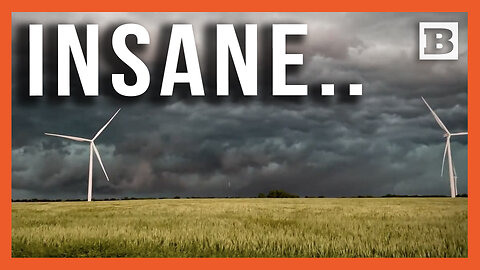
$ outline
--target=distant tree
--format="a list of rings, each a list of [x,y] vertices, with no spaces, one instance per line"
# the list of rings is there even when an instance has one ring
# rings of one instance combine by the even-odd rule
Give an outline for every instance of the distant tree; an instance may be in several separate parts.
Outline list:
[[[299,196],[297,195],[288,193],[282,190],[272,190],[268,193],[267,197],[270,198],[299,198]]]
[[[266,197],[264,193],[259,193],[258,196],[258,198],[265,198]]]

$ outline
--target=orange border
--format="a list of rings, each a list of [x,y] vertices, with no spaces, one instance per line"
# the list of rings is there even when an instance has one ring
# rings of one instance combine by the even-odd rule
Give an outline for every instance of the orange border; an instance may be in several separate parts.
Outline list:
[[[4,220],[0,224],[0,269],[83,269],[121,269],[144,268],[185,269],[189,268],[204,269],[246,269],[250,268],[267,269],[319,269],[320,267],[340,269],[402,269],[408,268],[455,269],[479,269],[478,238],[478,210],[474,209],[479,207],[475,195],[479,185],[476,180],[478,172],[472,165],[479,159],[476,151],[470,151],[479,148],[476,143],[477,126],[475,122],[479,110],[472,106],[472,102],[479,102],[479,92],[474,90],[478,84],[476,78],[478,68],[476,52],[472,45],[477,43],[477,37],[480,33],[477,13],[479,8],[474,4],[464,0],[451,1],[439,0],[430,0],[424,1],[406,0],[391,2],[376,0],[367,2],[349,0],[328,2],[307,0],[300,0],[283,3],[277,0],[254,0],[230,1],[226,0],[182,1],[156,1],[151,3],[143,0],[132,1],[92,0],[70,1],[66,0],[26,1],[14,1],[4,0],[1,4],[1,32],[4,36],[2,40],[0,53],[2,61],[0,75],[4,96],[0,98],[0,117],[2,126],[0,150],[1,154],[0,168],[2,177],[0,193],[0,212]],[[469,51],[468,90],[469,137],[469,153],[468,164],[472,169],[468,170],[469,178],[469,189],[468,250],[469,258],[455,259],[338,259],[256,259],[252,258],[238,259],[172,259],[168,258],[146,259],[27,259],[11,259],[11,53],[11,12],[58,12],[61,11],[122,11],[246,11],[250,12],[271,11],[283,12],[304,11],[360,11],[381,12],[385,11],[406,12],[468,12],[468,37]]]

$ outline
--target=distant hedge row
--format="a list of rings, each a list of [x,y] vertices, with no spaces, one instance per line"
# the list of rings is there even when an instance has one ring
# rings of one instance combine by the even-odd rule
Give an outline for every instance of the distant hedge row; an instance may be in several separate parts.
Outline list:
[[[268,194],[260,193],[256,196],[259,198],[299,198],[299,195],[289,193],[282,190],[271,190]],[[364,195],[344,197],[336,197],[339,198],[377,198],[381,197],[385,198],[394,197],[427,197],[450,197],[445,195],[405,195],[388,194],[381,196],[374,196]],[[85,199],[41,199],[33,198],[31,199],[22,199],[12,200],[12,202],[62,202],[69,201],[73,202],[76,201],[85,201]],[[169,199],[165,197],[147,198],[123,197],[125,198],[114,198],[98,199],[94,199],[94,201],[104,201],[127,200],[136,200],[159,199]],[[175,196],[174,199],[182,199],[180,198],[189,199],[205,199],[222,198],[220,197],[185,197]],[[305,198],[324,198],[324,196],[314,196],[316,197],[309,196],[305,196]],[[468,194],[460,194],[456,197],[468,197]],[[242,198],[240,197],[229,197],[232,198]],[[229,198],[228,196],[224,198]]]

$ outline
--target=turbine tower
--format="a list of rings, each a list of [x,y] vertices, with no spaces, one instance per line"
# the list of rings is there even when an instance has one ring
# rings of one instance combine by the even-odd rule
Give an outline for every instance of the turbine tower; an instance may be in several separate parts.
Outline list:
[[[422,99],[426,105],[433,115],[434,118],[440,127],[444,132],[444,136],[446,139],[446,143],[443,157],[441,173],[441,176],[443,176],[444,165],[445,161],[445,158],[448,154],[448,160],[449,174],[450,184],[451,198],[455,198],[457,194],[457,177],[451,154],[451,145],[450,141],[452,136],[457,136],[466,135],[469,133],[465,132],[451,133],[436,114],[423,97]]]
[[[106,177],[107,181],[109,181],[109,178],[103,164],[98,150],[95,145],[94,141],[103,131],[109,124],[118,113],[120,110],[119,108],[114,115],[110,119],[95,135],[92,139],[89,139],[78,137],[49,133],[45,133],[45,135],[59,137],[68,139],[80,142],[90,142],[89,167],[88,190],[87,200],[90,202],[92,198],[92,180],[93,158],[93,152],[94,152],[101,166]]]

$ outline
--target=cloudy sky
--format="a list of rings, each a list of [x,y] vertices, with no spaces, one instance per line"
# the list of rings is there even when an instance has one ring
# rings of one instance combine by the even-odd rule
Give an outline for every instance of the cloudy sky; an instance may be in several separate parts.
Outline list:
[[[12,87],[12,199],[35,198],[85,198],[87,190],[89,146],[85,144],[42,135],[48,132],[91,138],[120,106],[121,111],[96,142],[111,181],[107,182],[98,163],[94,161],[93,196],[97,198],[134,196],[141,197],[198,196],[253,196],[274,189],[281,189],[303,196],[339,196],[401,194],[450,194],[447,176],[440,177],[444,140],[442,132],[419,97],[424,96],[451,131],[467,131],[467,13],[155,13],[14,13],[12,24],[13,78]],[[233,80],[229,97],[215,97],[215,27],[216,23],[233,23],[240,37],[245,23],[258,23],[258,52],[259,97],[243,97],[237,81]],[[78,77],[72,76],[72,97],[57,98],[56,27],[60,23],[75,23],[81,36],[87,23],[99,24],[100,38],[100,97],[84,97]],[[190,97],[188,85],[177,85],[173,97],[159,97],[167,47],[172,23],[192,23],[207,97]],[[112,51],[111,38],[114,28],[125,23],[138,23],[148,29],[151,41],[150,45],[135,45],[135,39],[128,38],[129,47],[148,65],[152,79],[149,90],[141,97],[127,98],[116,94],[111,85],[111,73],[125,73],[129,82],[136,82],[133,73]],[[305,54],[303,67],[288,69],[288,83],[309,85],[309,96],[299,98],[271,97],[271,23],[308,23],[308,36],[288,39],[287,52]],[[454,21],[459,23],[459,61],[418,61],[418,23],[422,21]],[[41,97],[28,97],[28,27],[30,23],[44,23],[45,49],[45,95]],[[458,193],[467,193],[467,137],[452,139],[452,152],[458,176]],[[349,83],[363,83],[363,96],[353,99],[347,95]],[[320,90],[321,83],[335,83],[335,97],[321,97]]]

